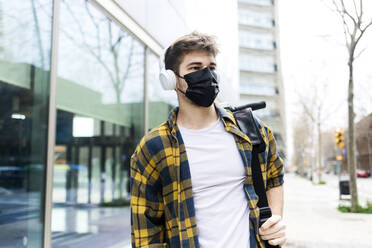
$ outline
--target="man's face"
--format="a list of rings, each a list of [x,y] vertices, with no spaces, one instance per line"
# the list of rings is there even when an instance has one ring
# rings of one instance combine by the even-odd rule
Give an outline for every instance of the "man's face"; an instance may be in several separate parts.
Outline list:
[[[179,67],[179,75],[182,77],[187,74],[193,72],[204,69],[205,67],[209,67],[213,72],[216,68],[216,61],[214,56],[204,51],[195,51],[189,53],[185,55],[182,62]],[[188,86],[185,80],[181,78],[177,78],[177,87],[183,91],[185,93],[188,87]]]

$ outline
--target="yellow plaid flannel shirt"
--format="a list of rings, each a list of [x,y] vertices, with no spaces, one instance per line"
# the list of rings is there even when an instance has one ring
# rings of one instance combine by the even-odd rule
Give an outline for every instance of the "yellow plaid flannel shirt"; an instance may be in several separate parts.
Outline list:
[[[171,112],[167,121],[150,131],[140,142],[131,158],[130,176],[131,184],[131,235],[132,247],[158,248],[162,247],[181,248],[190,248],[199,247],[197,228],[193,198],[191,178],[185,147],[179,130],[176,124],[178,108],[174,108]],[[217,106],[215,107],[223,122],[226,131],[232,133],[244,162],[247,175],[244,185],[244,190],[246,194],[250,210],[250,247],[265,247],[258,233],[258,225],[259,211],[257,205],[258,198],[254,190],[252,182],[251,160],[252,156],[252,144],[248,137],[238,129],[233,113]],[[272,131],[256,118],[258,124],[266,145],[266,151],[259,154],[262,174],[267,190],[283,184],[283,163],[276,150],[276,145]]]

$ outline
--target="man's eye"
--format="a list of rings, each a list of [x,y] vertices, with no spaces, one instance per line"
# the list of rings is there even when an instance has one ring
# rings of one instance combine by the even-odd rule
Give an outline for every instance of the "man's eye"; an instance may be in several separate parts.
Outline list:
[[[200,67],[191,67],[192,70],[200,70]]]
[[[211,71],[212,70],[213,71],[217,69],[214,67],[209,67]]]

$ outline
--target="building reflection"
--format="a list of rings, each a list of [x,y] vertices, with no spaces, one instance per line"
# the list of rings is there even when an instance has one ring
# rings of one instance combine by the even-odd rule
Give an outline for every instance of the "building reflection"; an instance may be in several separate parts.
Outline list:
[[[57,130],[55,152],[56,159],[54,173],[54,202],[63,202],[67,204],[82,204],[99,203],[129,196],[128,180],[130,157],[134,150],[136,143],[134,132],[134,126],[128,127],[118,125],[107,122],[86,117],[80,117],[65,111],[59,110],[57,114]]]
[[[100,204],[120,200],[129,200],[129,169],[130,157],[145,131],[163,122],[176,101],[174,92],[163,93],[158,78],[158,54],[161,47],[156,43],[146,43],[124,27],[113,21],[111,16],[101,7],[96,7],[86,0],[72,1],[61,1],[54,16],[59,16],[59,26],[52,25],[54,0],[31,0],[27,1],[7,1],[0,4],[0,247],[44,247],[44,241],[48,242],[50,232],[53,247],[89,247],[93,243],[101,247],[128,241],[130,235],[129,208],[113,209],[105,208]],[[52,100],[50,85],[51,50],[57,51],[58,63],[54,64],[56,84]],[[56,118],[55,144],[47,141],[55,138],[47,130],[54,129],[49,124],[54,122],[49,115],[50,102],[55,102]],[[47,177],[47,150],[54,145],[53,178]],[[46,202],[46,182],[53,181],[52,208]],[[52,212],[51,227],[44,217]],[[58,36],[58,42],[52,41],[52,29]],[[83,237],[91,239],[90,244],[84,242]],[[166,3],[169,11],[174,11],[170,4]]]

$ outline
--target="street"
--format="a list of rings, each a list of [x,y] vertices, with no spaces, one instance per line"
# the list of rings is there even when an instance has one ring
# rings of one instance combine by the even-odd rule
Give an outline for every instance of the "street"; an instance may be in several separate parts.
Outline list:
[[[368,214],[350,214],[340,213],[337,209],[339,201],[339,193],[337,185],[337,177],[329,176],[323,177],[327,184],[323,185],[313,185],[311,181],[292,174],[286,174],[285,179],[285,197],[284,218],[287,224],[287,235],[288,239],[287,243],[284,247],[288,248],[293,247],[303,248],[328,247],[337,248],[366,247],[372,247],[372,215]],[[371,183],[372,179],[358,180],[361,184],[360,188],[363,192],[364,198],[369,197],[370,200],[372,196],[372,188],[367,188]]]

